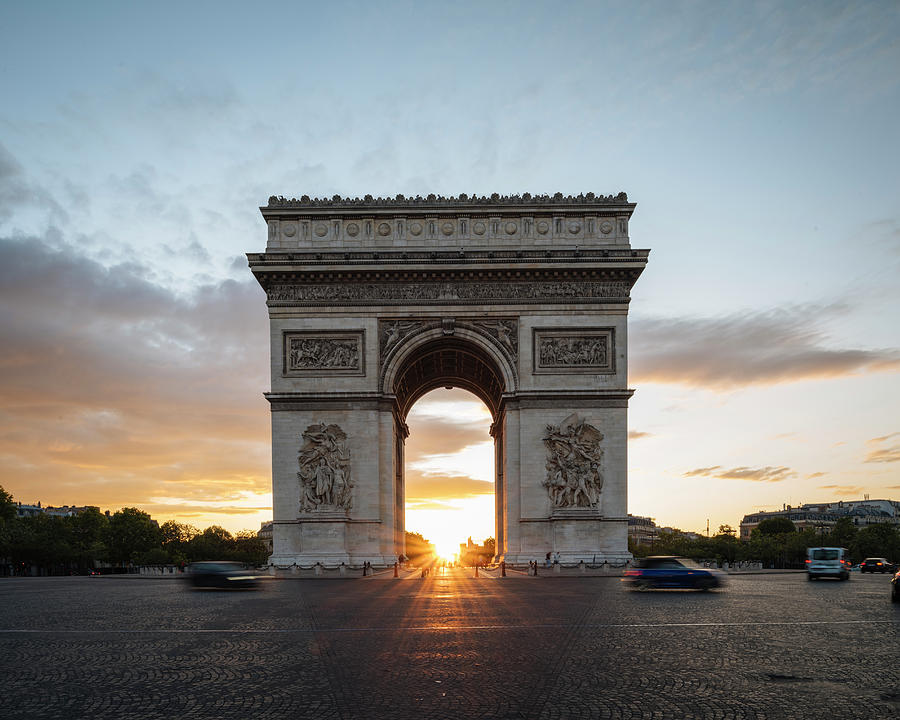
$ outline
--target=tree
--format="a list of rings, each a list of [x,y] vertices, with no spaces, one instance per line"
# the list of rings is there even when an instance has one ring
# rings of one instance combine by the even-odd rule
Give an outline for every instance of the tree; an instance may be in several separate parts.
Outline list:
[[[852,545],[857,533],[857,529],[850,517],[842,517],[835,522],[827,536],[826,541],[823,545],[834,547],[843,547],[850,548]]]
[[[139,555],[155,547],[160,547],[162,538],[158,524],[146,513],[135,508],[123,508],[111,517],[105,531],[104,538],[111,559],[122,564],[137,561]]]
[[[484,540],[483,545],[486,554],[489,558],[493,558],[496,554],[496,543],[494,537],[489,537]]]
[[[12,495],[6,492],[4,488],[0,485],[0,523],[13,521],[16,517],[16,506]]]
[[[796,529],[792,521],[785,517],[775,517],[762,520],[753,531],[765,535],[776,535],[795,532]]]
[[[230,532],[219,526],[210,526],[201,533],[190,540],[187,546],[190,559],[194,561],[207,560],[222,560],[231,559],[233,549],[234,539]]]
[[[243,563],[250,566],[258,567],[267,563],[269,554],[268,549],[264,541],[260,539],[256,533],[252,531],[239,531],[234,538],[234,547],[232,559]]]
[[[423,561],[423,558],[427,559],[434,555],[434,546],[419,533],[413,533],[408,531],[405,533],[406,549],[405,553],[409,560],[415,564]]]
[[[98,508],[89,508],[73,516],[64,518],[64,524],[67,528],[74,556],[74,560],[79,568],[86,568],[93,567],[96,561],[109,556],[108,550],[103,541],[109,521],[109,517],[99,512]]]
[[[739,553],[742,549],[742,543],[737,539],[735,530],[729,525],[720,525],[717,533],[706,541],[706,544],[709,549],[711,554],[719,561],[725,561],[731,563],[735,562]]]
[[[200,534],[199,530],[192,525],[179,523],[173,520],[164,522],[160,529],[162,540],[162,546],[168,554],[170,561],[180,565],[186,563],[191,559],[190,546],[191,541]]]
[[[12,496],[8,493],[0,485],[0,573],[5,574],[8,572],[8,566],[11,560],[13,527],[17,520],[15,504]]]
[[[900,529],[888,523],[879,523],[866,526],[858,531],[852,544],[852,554],[854,561],[858,562],[867,557],[884,557],[890,562],[900,561]]]

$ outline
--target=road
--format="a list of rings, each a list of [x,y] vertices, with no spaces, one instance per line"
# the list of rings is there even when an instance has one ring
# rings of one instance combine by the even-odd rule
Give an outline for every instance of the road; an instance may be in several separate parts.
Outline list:
[[[900,716],[900,606],[889,601],[888,576],[855,575],[850,582],[807,582],[801,573],[732,576],[724,589],[716,592],[629,592],[616,578],[475,577],[458,569],[425,579],[273,580],[256,592],[189,591],[176,579],[96,578],[0,578],[0,693],[3,718],[579,718],[883,718]]]

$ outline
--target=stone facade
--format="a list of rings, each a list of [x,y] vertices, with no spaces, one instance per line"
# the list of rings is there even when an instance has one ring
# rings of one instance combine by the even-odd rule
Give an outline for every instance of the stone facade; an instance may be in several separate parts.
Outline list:
[[[418,398],[435,387],[463,387],[480,397],[492,413],[496,456],[496,544],[498,558],[521,564],[558,551],[561,561],[620,561],[627,558],[627,374],[627,313],[631,289],[647,263],[649,251],[631,249],[627,226],[635,206],[621,193],[614,195],[475,197],[285,199],[273,196],[261,211],[269,229],[266,252],[248,254],[251,269],[267,294],[271,334],[271,389],[274,517],[272,562],[279,565],[323,563],[390,564],[404,549],[404,450],[407,413]]]

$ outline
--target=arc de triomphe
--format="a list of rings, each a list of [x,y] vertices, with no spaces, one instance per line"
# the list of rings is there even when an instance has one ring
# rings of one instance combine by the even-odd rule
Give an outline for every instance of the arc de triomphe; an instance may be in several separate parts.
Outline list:
[[[461,387],[477,395],[492,412],[495,448],[496,540],[498,559],[521,564],[558,551],[563,562],[627,560],[627,403],[627,313],[631,289],[647,263],[649,251],[631,249],[628,226],[634,207],[625,194],[564,196],[471,197],[286,199],[273,196],[261,211],[269,229],[265,253],[248,254],[250,269],[266,292],[270,318],[272,443],[274,526],[272,564],[391,564],[404,549],[404,450],[407,414],[418,398],[437,387]]]

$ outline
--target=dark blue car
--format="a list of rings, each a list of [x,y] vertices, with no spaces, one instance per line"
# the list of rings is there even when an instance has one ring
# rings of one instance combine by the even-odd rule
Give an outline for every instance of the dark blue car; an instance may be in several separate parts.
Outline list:
[[[633,567],[625,571],[623,580],[636,589],[666,589],[670,588],[708,590],[724,585],[723,575],[718,571],[704,568],[687,558],[672,556],[652,556],[635,560]]]

